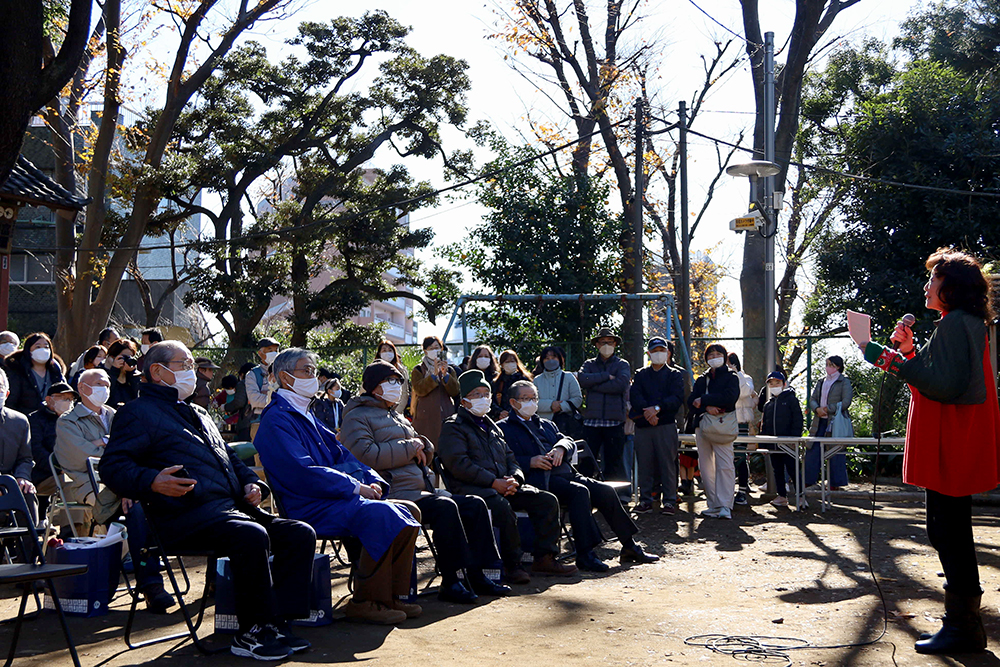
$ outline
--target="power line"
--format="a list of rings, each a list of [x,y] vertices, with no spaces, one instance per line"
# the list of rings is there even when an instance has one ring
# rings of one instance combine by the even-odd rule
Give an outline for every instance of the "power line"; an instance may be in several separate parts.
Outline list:
[[[695,8],[713,22],[731,34],[750,45],[760,49],[763,45],[752,42],[742,35],[736,32],[721,22],[701,7],[693,0],[688,0]]]
[[[215,245],[237,245],[248,241],[284,235],[332,224],[334,221],[324,219],[285,228],[254,232],[232,239],[207,239],[172,245],[150,245],[83,248],[72,246],[36,246],[32,249],[41,252],[55,252],[62,250],[97,253],[125,250],[133,251],[166,249],[172,250]],[[483,180],[490,179],[514,168],[519,167],[566,149],[584,140],[602,133],[602,129],[598,129],[593,132],[583,135],[561,145],[518,161],[502,168],[493,170],[449,186],[443,187],[425,194],[346,215],[337,216],[336,222],[351,221],[367,215],[400,208],[434,197],[440,194],[464,188]],[[632,121],[632,117],[627,117],[609,126],[614,128]]]

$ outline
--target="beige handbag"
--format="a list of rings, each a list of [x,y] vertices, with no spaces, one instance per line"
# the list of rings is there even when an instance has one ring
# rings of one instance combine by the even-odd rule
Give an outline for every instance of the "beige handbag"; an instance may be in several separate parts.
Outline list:
[[[709,415],[707,412],[702,415],[699,423],[699,427],[702,437],[713,445],[723,445],[732,443],[738,435],[738,425],[736,411],[731,411],[718,416]]]

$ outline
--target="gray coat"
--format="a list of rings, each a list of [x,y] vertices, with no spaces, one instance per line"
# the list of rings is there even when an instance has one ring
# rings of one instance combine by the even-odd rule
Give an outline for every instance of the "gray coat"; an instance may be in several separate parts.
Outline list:
[[[525,479],[513,453],[506,443],[504,434],[489,417],[484,417],[485,428],[481,427],[470,412],[463,407],[443,423],[438,448],[439,455],[444,468],[444,476],[447,488],[453,493],[486,497],[498,494],[491,486],[495,480],[510,476],[516,478],[522,485]]]
[[[586,407],[584,413],[584,420],[600,420],[624,422],[627,416],[626,400],[625,395],[630,385],[631,374],[628,362],[613,354],[609,359],[605,360],[601,356],[585,361],[577,375],[580,387],[586,391]]]
[[[30,480],[33,464],[30,437],[30,429],[27,417],[19,412],[3,407],[0,411],[0,474],[9,474],[19,479]]]
[[[840,402],[844,414],[850,419],[849,409],[853,396],[853,389],[850,381],[842,372],[830,387],[826,405],[832,406]],[[824,378],[818,381],[813,391],[808,404],[810,410],[814,411],[820,407]],[[814,416],[810,429],[810,435],[816,435],[820,419]]]
[[[91,411],[81,402],[57,420],[56,429],[56,441],[54,451],[57,460],[70,480],[63,485],[68,501],[93,505],[93,499],[88,503],[86,497],[90,494],[98,495],[92,488],[87,468],[88,457],[102,457],[106,447],[94,444],[108,434],[116,413],[112,408],[105,406],[110,416],[107,429],[104,425],[103,419]]]
[[[434,451],[433,444],[426,438],[417,434],[407,419],[394,410],[387,409],[381,400],[369,395],[352,397],[344,409],[342,426],[337,438],[357,459],[377,472],[390,486],[389,498],[414,501],[431,494],[433,487],[428,488],[429,472],[415,460],[416,446],[422,441],[429,460]]]

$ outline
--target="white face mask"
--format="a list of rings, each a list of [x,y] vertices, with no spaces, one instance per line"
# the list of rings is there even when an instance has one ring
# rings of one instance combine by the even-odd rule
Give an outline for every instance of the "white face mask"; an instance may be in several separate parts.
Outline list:
[[[151,346],[150,344],[141,344],[140,347],[140,352],[143,356],[144,355],[148,352]]]
[[[482,370],[486,370],[490,366],[491,362],[490,358],[485,356],[481,356],[476,359],[476,367]]]
[[[41,363],[47,363],[51,358],[51,350],[48,348],[37,348],[31,352],[31,357],[34,362]]]
[[[779,395],[783,390],[783,386],[772,387],[774,386],[769,386],[768,389],[770,395],[775,396]]]
[[[615,350],[615,346],[611,344],[600,345],[599,350],[602,356],[609,357],[613,355]]]
[[[826,368],[826,373],[828,377],[831,377],[840,371],[838,368],[834,366],[829,366],[827,367]]]
[[[435,365],[439,358],[440,350],[435,349],[433,350],[429,350],[425,352],[424,362],[428,365],[431,366]]]
[[[231,396],[235,394],[236,390],[234,389],[227,389],[225,390],[226,394]]]
[[[655,365],[663,365],[667,363],[668,357],[669,352],[650,352],[650,358],[651,362]]]
[[[73,400],[59,400],[53,402],[52,411],[59,415],[65,414],[72,408],[73,404]]]
[[[483,398],[470,399],[463,399],[469,403],[468,409],[471,413],[479,417],[486,415],[489,411],[491,406],[491,399],[488,397],[481,397]]]
[[[106,404],[110,396],[110,388],[105,386],[95,386],[85,385],[90,388],[91,394],[85,398],[98,406],[102,406]]]
[[[381,398],[385,401],[392,404],[398,403],[402,394],[402,385],[384,382],[379,385],[382,390]]]
[[[338,399],[340,399],[342,395],[342,389],[339,388],[335,390],[332,393],[333,398]]]
[[[178,393],[178,400],[183,401],[193,394],[196,388],[197,380],[196,372],[193,368],[189,370],[173,371],[174,383],[167,385],[176,389]],[[160,365],[167,370],[172,370],[164,365]]]
[[[286,372],[286,376],[291,378],[292,382],[291,390],[300,396],[307,397],[312,397],[317,393],[319,386],[319,381],[317,377],[305,378],[298,378]]]
[[[391,363],[395,360],[395,354],[391,351],[385,351],[380,353],[380,358],[385,361]]]
[[[521,403],[521,407],[518,409],[518,413],[524,418],[529,419],[537,412],[538,404],[538,400],[533,400],[531,401],[526,401]]]
[[[516,362],[507,362],[502,365],[505,374],[512,375],[517,372],[517,366]]]
[[[265,363],[269,366],[273,363],[279,353],[275,351],[265,353]]]
[[[17,350],[17,345],[8,342],[0,344],[0,356],[8,356]]]
[[[713,357],[715,358],[708,359],[707,362],[710,367],[714,369],[717,369],[723,366],[725,361],[723,357]]]

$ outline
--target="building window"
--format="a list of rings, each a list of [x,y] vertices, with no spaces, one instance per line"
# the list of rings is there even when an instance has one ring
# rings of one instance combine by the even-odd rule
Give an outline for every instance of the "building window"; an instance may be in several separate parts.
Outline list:
[[[54,257],[50,254],[41,254],[33,255],[19,254],[10,256],[10,283],[15,284],[54,284],[53,271]]]

